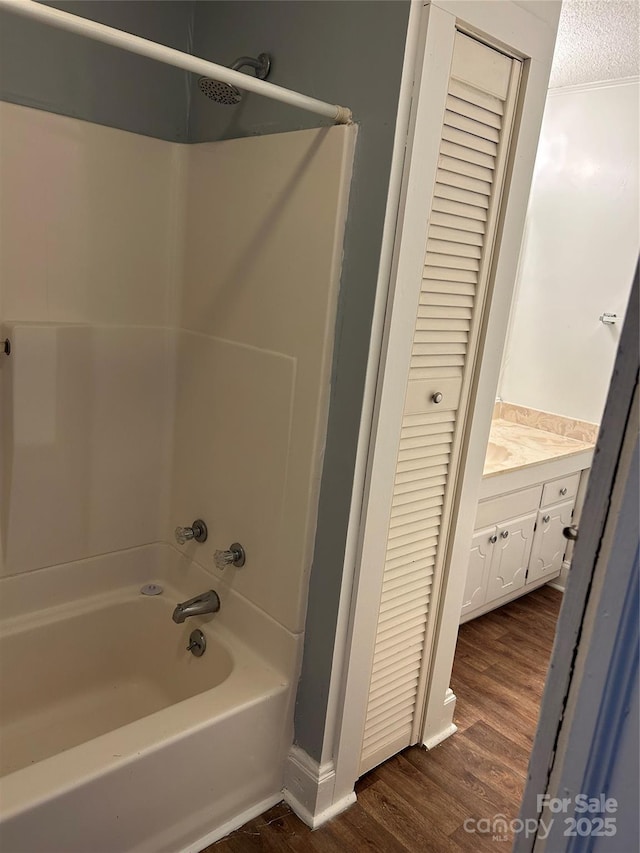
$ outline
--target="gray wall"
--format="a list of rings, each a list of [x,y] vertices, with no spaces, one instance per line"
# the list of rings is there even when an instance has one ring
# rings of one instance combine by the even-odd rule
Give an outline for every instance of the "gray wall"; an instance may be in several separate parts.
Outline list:
[[[179,70],[6,12],[0,12],[0,100],[38,108],[146,135],[174,141],[187,141],[188,114],[190,95],[190,75]],[[185,51],[190,51],[193,2],[174,0],[154,3],[135,0],[80,0],[47,4]]]
[[[307,617],[303,668],[298,693],[295,727],[296,742],[319,760],[322,746],[359,423],[373,307],[409,5],[405,0],[342,0],[338,2],[311,2],[288,0],[281,2],[196,2],[193,53],[229,65],[239,54],[273,53],[271,81],[321,99],[351,107],[360,126],[345,242],[343,271],[337,323],[328,434]],[[239,107],[219,106],[194,92],[190,117],[189,140],[195,142],[313,127],[322,123],[316,116],[249,94]]]

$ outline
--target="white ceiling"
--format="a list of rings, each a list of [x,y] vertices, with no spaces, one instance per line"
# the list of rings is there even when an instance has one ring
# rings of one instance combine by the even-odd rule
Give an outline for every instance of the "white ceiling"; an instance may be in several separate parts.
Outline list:
[[[640,41],[640,4],[635,0],[563,0],[558,33],[551,74],[550,89],[559,87],[638,76],[640,65],[639,47]]]

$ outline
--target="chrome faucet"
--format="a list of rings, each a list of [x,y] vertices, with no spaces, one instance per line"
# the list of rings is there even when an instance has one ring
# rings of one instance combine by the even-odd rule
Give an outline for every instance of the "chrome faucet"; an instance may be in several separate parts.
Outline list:
[[[209,590],[182,603],[178,603],[174,610],[172,617],[174,622],[179,623],[183,623],[187,617],[218,612],[220,609],[220,600],[218,594],[213,590]]]

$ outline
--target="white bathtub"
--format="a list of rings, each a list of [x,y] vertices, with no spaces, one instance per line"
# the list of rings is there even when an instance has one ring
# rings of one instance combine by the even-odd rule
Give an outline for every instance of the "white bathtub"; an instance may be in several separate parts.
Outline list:
[[[297,665],[298,645],[267,617],[168,546],[151,546],[111,556],[1,580],[0,589],[4,618],[0,619],[0,768],[0,849],[9,853],[109,853],[197,850],[280,799],[285,754],[291,741],[291,674]],[[174,604],[209,588],[218,588],[223,603],[219,614],[189,618],[180,626],[170,619]],[[189,633],[199,627],[207,637],[207,651],[198,659],[186,650]],[[140,586],[149,580],[162,584],[164,593],[153,598],[140,595]]]

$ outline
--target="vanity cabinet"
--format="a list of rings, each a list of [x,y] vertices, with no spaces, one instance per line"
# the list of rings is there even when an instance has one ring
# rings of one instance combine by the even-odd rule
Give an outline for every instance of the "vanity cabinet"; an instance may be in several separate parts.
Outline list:
[[[525,586],[527,568],[532,546],[536,515],[532,514],[504,522],[496,527],[491,539],[492,553],[487,588],[486,601],[492,601]]]
[[[559,505],[543,509],[538,512],[531,556],[529,563],[529,571],[528,578],[530,582],[554,577],[560,573],[568,542],[563,535],[563,528],[571,524],[574,506],[574,500]]]
[[[527,568],[531,551],[537,514],[533,513],[476,531],[473,538],[462,611],[463,615],[490,601],[520,589],[525,585]]]
[[[496,526],[482,529],[475,532],[473,537],[464,593],[462,611],[463,616],[481,606],[486,601],[486,583],[493,554],[493,546],[496,535]]]
[[[568,543],[562,535],[563,528],[571,524],[581,473],[577,471],[559,478],[550,479],[527,488],[505,493],[479,503],[476,518],[476,527],[472,542],[461,613],[462,621],[488,611],[559,575],[561,571]]]

